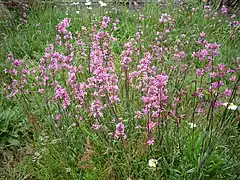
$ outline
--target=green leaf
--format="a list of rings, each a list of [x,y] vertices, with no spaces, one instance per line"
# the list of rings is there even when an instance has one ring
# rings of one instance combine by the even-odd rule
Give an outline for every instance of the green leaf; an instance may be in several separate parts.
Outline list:
[[[19,146],[21,144],[19,140],[11,138],[10,137],[7,141],[12,145],[15,146]]]

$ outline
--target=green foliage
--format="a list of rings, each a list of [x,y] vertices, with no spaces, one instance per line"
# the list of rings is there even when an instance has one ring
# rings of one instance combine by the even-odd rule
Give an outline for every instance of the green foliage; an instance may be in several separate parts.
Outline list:
[[[24,136],[26,132],[26,120],[18,106],[17,107],[15,103],[9,102],[9,100],[3,99],[2,95],[1,97],[0,106],[0,138],[1,136],[0,146],[1,148],[5,148],[5,146],[19,146],[21,145],[21,141]]]

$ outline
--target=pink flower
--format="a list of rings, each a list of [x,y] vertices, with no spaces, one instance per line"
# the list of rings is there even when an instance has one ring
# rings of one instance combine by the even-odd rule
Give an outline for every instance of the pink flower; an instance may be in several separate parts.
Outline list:
[[[218,69],[221,71],[223,71],[225,67],[224,65],[220,63],[219,65],[218,63]]]
[[[223,104],[219,101],[216,101],[215,104],[215,106],[213,107],[217,108],[221,106]]]
[[[41,95],[42,94],[46,91],[45,90],[41,88],[42,89],[38,89],[38,91]]]
[[[102,117],[103,115],[102,111],[103,107],[100,101],[98,100],[94,100],[91,104],[89,109],[90,115],[92,115],[94,117]]]
[[[105,23],[109,23],[110,21],[110,17],[105,16],[104,15],[103,20]]]
[[[179,52],[173,55],[173,59],[176,60],[180,61],[185,59],[186,57],[185,52],[181,51],[182,52]]]
[[[12,69],[11,73],[14,75],[17,75],[18,73],[16,69]]]
[[[126,137],[124,130],[125,130],[125,127],[123,123],[119,123],[116,125],[116,129],[114,135],[115,138],[118,139],[121,137],[125,139]]]
[[[15,59],[12,63],[13,66],[17,67],[21,65],[22,64],[20,60]]]
[[[90,127],[94,130],[99,130],[101,127],[101,125],[97,123],[98,124],[92,124],[92,127]]]
[[[205,71],[204,69],[196,69],[196,76],[197,76],[200,77],[198,76],[203,76]]]
[[[236,80],[236,76],[232,75],[229,80],[233,82],[237,81]]]
[[[226,97],[227,97],[231,96],[232,92],[232,90],[231,90],[227,88],[228,89],[225,89],[224,93],[223,91],[223,96]]]
[[[58,114],[56,116],[55,114],[55,119],[58,120],[62,117],[60,116],[62,115]]]
[[[219,87],[224,85],[225,84],[221,81],[219,81],[211,83],[211,88],[214,89],[218,89]]]
[[[157,123],[155,123],[150,120],[148,120],[148,131],[149,131],[153,130],[151,129],[155,127]]]
[[[185,38],[187,36],[185,34],[181,34],[180,36],[181,38]]]
[[[227,14],[228,12],[228,10],[226,6],[224,4],[221,8],[221,10],[220,10],[222,14]]]
[[[166,13],[164,14],[162,14],[159,20],[160,23],[165,23],[174,24],[175,22],[175,20],[171,17],[172,16]]]
[[[200,34],[200,38],[205,38],[205,34],[206,36],[205,32],[201,32]]]
[[[154,144],[155,141],[154,138],[149,138],[151,139],[148,139],[147,143],[149,146]]]
[[[110,22],[110,18],[105,16],[104,15],[103,20],[101,23],[101,27],[104,29],[107,28],[107,27]]]
[[[4,69],[3,71],[4,73],[8,73],[10,71],[8,69]]]
[[[197,112],[199,115],[204,113],[205,112],[203,108],[202,107],[198,107],[197,110]]]
[[[70,101],[67,91],[66,92],[65,88],[62,87],[58,84],[57,84],[54,90],[54,96],[53,98],[55,101],[59,99],[60,101],[61,99],[61,104],[64,110],[65,109],[69,106],[70,106]]]

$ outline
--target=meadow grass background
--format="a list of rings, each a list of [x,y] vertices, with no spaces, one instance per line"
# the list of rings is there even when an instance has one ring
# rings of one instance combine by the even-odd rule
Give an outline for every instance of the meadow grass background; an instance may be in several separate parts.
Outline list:
[[[0,60],[1,93],[0,106],[0,135],[1,139],[0,154],[0,171],[2,179],[128,179],[238,179],[240,174],[237,170],[240,169],[240,158],[239,131],[235,120],[239,117],[239,110],[232,112],[222,110],[215,114],[213,125],[216,135],[212,135],[206,128],[210,122],[206,122],[206,115],[196,116],[195,121],[197,125],[196,130],[192,130],[187,123],[190,119],[195,99],[190,97],[186,98],[179,108],[189,113],[179,129],[175,127],[174,122],[170,122],[161,133],[164,138],[164,142],[160,147],[157,143],[151,147],[145,144],[146,138],[144,134],[139,133],[133,129],[130,129],[131,123],[126,127],[130,128],[127,140],[114,140],[106,143],[101,134],[92,132],[88,124],[73,127],[71,124],[56,137],[46,115],[34,104],[35,100],[28,96],[30,106],[25,109],[23,99],[10,99],[5,98],[4,84],[11,81],[11,77],[2,71],[10,66],[6,57],[11,51],[15,58],[24,60],[30,64],[34,64],[43,56],[45,48],[55,40],[56,32],[56,25],[65,17],[71,17],[71,24],[68,29],[72,32],[81,31],[83,25],[89,30],[94,19],[101,21],[103,15],[108,16],[112,19],[120,19],[117,31],[111,33],[118,39],[113,46],[116,69],[120,67],[120,55],[123,50],[123,45],[136,35],[139,14],[143,14],[146,18],[142,21],[143,39],[142,45],[147,47],[149,42],[153,42],[158,28],[159,18],[163,13],[169,13],[176,21],[170,40],[164,45],[170,49],[176,45],[176,40],[184,33],[189,44],[183,47],[189,61],[192,53],[197,47],[196,42],[201,32],[206,32],[206,39],[210,42],[216,42],[221,44],[220,52],[216,59],[216,63],[222,63],[234,69],[233,60],[240,56],[240,44],[239,29],[235,30],[235,37],[231,39],[229,24],[232,20],[229,15],[219,15],[213,18],[215,10],[209,11],[209,17],[206,17],[203,8],[203,4],[191,3],[183,6],[172,6],[160,7],[150,3],[138,11],[122,7],[116,9],[108,8],[95,8],[91,11],[84,8],[79,9],[63,7],[53,7],[49,6],[33,9],[28,12],[27,23],[21,23],[15,20],[1,23],[2,32],[1,37],[0,51],[1,55]],[[41,131],[37,131],[26,115],[26,109],[40,119]],[[125,103],[120,104],[120,115],[128,122],[134,114],[125,113]],[[169,92],[174,94],[174,82],[180,74],[173,74],[170,79]],[[152,168],[147,165],[150,158],[158,159],[158,168]],[[223,116],[227,119],[226,126],[219,128],[218,123]],[[233,101],[235,105],[239,105],[239,90]],[[167,65],[172,66],[175,62],[165,56]],[[191,82],[194,78],[194,74],[186,78],[186,82]],[[180,152],[177,143],[182,141],[182,148]],[[45,107],[44,102],[40,100],[40,107]],[[120,84],[121,88],[124,94],[124,84]],[[198,8],[194,13],[191,8]],[[117,70],[119,77],[121,72]],[[192,65],[187,68],[194,68]],[[239,21],[240,17],[235,18]]]

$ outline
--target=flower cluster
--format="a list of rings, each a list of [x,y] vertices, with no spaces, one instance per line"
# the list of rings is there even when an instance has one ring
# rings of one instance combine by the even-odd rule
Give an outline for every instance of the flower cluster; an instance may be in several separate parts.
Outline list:
[[[56,27],[57,32],[62,35],[68,34],[66,33],[68,32],[66,28],[68,28],[70,24],[71,20],[72,19],[66,18],[62,20]]]
[[[193,108],[192,116],[203,114],[207,111],[207,107],[211,107],[212,111],[222,111],[220,107],[225,106],[230,110],[237,110],[238,106],[232,98],[236,93],[237,85],[239,81],[238,74],[240,70],[240,58],[233,59],[232,68],[222,63],[217,63],[216,60],[220,52],[220,44],[206,41],[206,32],[201,32],[193,43],[197,45],[194,53],[185,50],[191,45],[186,34],[180,34],[175,40],[170,32],[174,31],[175,20],[168,14],[161,14],[155,36],[147,45],[144,40],[146,36],[144,27],[146,17],[140,13],[138,20],[137,30],[127,42],[116,41],[115,35],[119,20],[114,20],[107,16],[103,16],[101,20],[90,27],[83,26],[76,34],[69,31],[71,19],[67,18],[63,19],[56,27],[57,34],[54,43],[49,45],[45,50],[42,57],[38,61],[30,63],[24,60],[14,59],[12,53],[7,57],[12,67],[3,71],[11,76],[12,80],[6,87],[9,97],[24,98],[29,95],[37,96],[36,99],[46,103],[49,113],[45,113],[48,119],[52,118],[56,124],[68,118],[73,121],[70,124],[88,123],[89,127],[95,132],[104,133],[104,139],[108,133],[113,139],[121,141],[128,137],[128,128],[136,128],[138,132],[147,135],[143,145],[154,146],[159,139],[160,132],[165,125],[171,121],[178,127],[183,119],[188,120],[189,108]],[[187,121],[190,128],[197,129],[198,122],[192,121]],[[152,159],[149,163],[149,167],[157,167],[158,162]],[[116,45],[123,49],[119,54],[113,51]],[[87,0],[85,5],[90,7],[91,2]],[[237,22],[231,22],[233,27],[238,26]],[[99,1],[100,5],[104,7],[106,3]],[[188,103],[182,104],[186,98]]]
[[[150,117],[155,118],[159,118],[161,113],[162,112],[166,110],[167,103],[168,97],[167,92],[167,88],[168,76],[164,74],[159,74],[155,77],[153,77],[149,78],[149,83],[147,88],[146,89],[145,95],[141,98],[144,105],[143,109],[142,110],[142,114],[145,116],[150,115]]]

